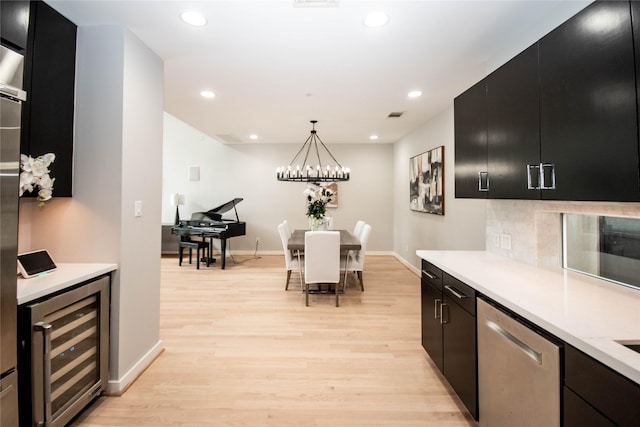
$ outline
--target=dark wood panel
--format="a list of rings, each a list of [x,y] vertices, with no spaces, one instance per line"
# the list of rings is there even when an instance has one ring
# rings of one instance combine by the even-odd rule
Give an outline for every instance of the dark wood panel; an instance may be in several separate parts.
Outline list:
[[[442,309],[445,317],[443,349],[444,355],[444,374],[450,384],[474,418],[478,420],[477,371],[477,359],[476,318],[465,310],[445,293],[444,297],[445,305]]]
[[[424,280],[421,280],[421,287],[422,346],[439,369],[443,371],[443,329],[440,320],[440,304],[442,300],[442,295],[441,291]]]
[[[487,77],[488,164],[490,187],[489,198],[540,199],[540,190],[528,190],[527,165],[537,165],[540,161],[539,107],[538,102],[538,47],[536,43],[518,55]]]
[[[565,346],[565,385],[606,416],[620,426],[637,426],[640,419],[640,386],[578,350],[570,346]]]
[[[539,46],[540,80],[541,160],[555,165],[556,190],[542,191],[542,199],[612,201],[635,201],[640,199],[635,72],[630,7],[628,2],[595,2],[540,40]]]
[[[454,99],[455,163],[455,198],[486,198],[488,193],[479,191],[479,173],[487,173],[487,127],[486,104],[486,81],[482,80]]]
[[[27,45],[27,39],[29,19],[29,1],[11,1],[3,0],[0,4],[0,31],[3,44],[9,46],[17,51],[23,53]]]
[[[74,113],[74,106],[76,34],[76,26],[53,9],[43,2],[31,2],[29,37],[25,71],[25,87],[29,96],[23,107],[23,122],[21,140],[21,152],[35,157],[52,151],[57,157],[50,167],[51,177],[55,179],[53,197],[72,196]]]
[[[567,387],[563,387],[563,427],[615,427],[615,424],[605,417]]]

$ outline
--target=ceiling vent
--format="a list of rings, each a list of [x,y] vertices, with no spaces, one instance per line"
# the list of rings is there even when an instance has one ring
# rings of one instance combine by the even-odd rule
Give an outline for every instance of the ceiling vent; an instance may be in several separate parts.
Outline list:
[[[391,112],[390,114],[389,112],[388,118],[397,118],[401,117],[404,113],[405,112]]]

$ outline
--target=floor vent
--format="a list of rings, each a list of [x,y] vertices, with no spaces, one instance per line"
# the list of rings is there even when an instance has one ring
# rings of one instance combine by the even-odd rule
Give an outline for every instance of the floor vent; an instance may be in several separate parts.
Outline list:
[[[390,114],[389,112],[388,118],[397,118],[401,117],[404,113],[405,112],[391,112]]]

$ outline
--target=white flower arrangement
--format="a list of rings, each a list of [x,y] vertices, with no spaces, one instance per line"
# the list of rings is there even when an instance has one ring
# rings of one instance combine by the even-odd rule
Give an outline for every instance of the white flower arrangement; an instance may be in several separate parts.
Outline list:
[[[49,172],[49,166],[55,159],[54,153],[48,153],[35,158],[22,154],[20,160],[20,166],[21,170],[20,177],[20,191],[19,195],[21,196],[26,192],[32,192],[37,187],[39,187],[37,195],[38,206],[44,206],[45,202],[52,198],[53,187],[55,179],[50,177]]]

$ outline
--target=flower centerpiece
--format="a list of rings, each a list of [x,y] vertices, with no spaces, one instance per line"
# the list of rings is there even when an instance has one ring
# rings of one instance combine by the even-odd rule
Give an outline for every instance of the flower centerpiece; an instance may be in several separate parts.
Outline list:
[[[304,193],[307,198],[307,209],[306,214],[309,219],[310,230],[326,229],[326,223],[325,219],[327,203],[331,202],[333,197],[333,192],[327,188],[321,187],[313,188],[312,186],[305,189]]]
[[[55,159],[54,153],[48,153],[35,158],[22,154],[20,158],[20,191],[19,195],[21,196],[26,192],[31,192],[38,188],[37,198],[38,202],[38,206],[42,207],[47,200],[51,199],[52,195],[55,178],[51,178],[49,174],[49,166]]]

